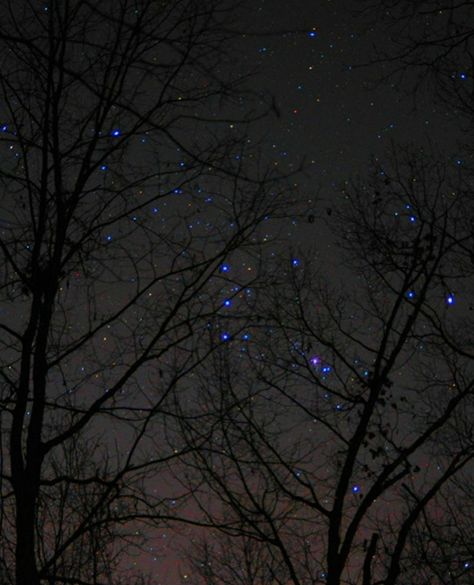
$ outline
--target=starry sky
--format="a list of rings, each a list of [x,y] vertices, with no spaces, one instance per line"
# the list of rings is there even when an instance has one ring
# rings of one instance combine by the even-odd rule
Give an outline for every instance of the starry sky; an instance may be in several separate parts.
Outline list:
[[[350,0],[259,0],[252,3],[253,10],[243,15],[241,29],[244,33],[236,45],[243,73],[257,68],[257,73],[252,79],[252,89],[271,95],[276,109],[253,129],[252,140],[260,140],[271,164],[280,169],[293,171],[303,164],[305,170],[297,176],[298,193],[310,210],[327,206],[340,195],[342,186],[354,176],[365,177],[372,157],[382,157],[393,143],[436,143],[438,148],[449,150],[448,155],[456,160],[455,137],[450,130],[453,114],[422,93],[417,98],[391,80],[378,82],[387,72],[385,65],[365,66],[375,57],[374,46],[387,47],[384,31],[367,15],[358,14],[362,2]],[[173,538],[165,529],[156,548],[152,549],[145,565],[154,557],[153,571],[163,585],[182,581],[183,569],[173,551]],[[330,234],[303,223],[288,229],[288,246],[301,249],[309,247],[318,251],[320,258],[332,259],[335,254]],[[327,262],[329,275],[334,268],[332,262]]]
[[[355,174],[363,174],[370,156],[380,156],[392,141],[412,142],[446,136],[451,116],[425,95],[418,96],[416,100],[393,81],[378,82],[387,72],[386,65],[364,66],[376,57],[373,47],[388,48],[384,32],[369,16],[360,13],[362,2],[347,0],[328,0],[314,1],[296,0],[292,2],[263,0],[255,4],[255,15],[249,29],[270,31],[275,33],[266,37],[252,37],[243,51],[243,62],[259,64],[260,72],[255,82],[273,94],[282,118],[264,121],[266,138],[275,152],[275,159],[287,158],[294,164],[303,159],[309,168],[308,179],[302,187],[309,192],[314,184],[329,186],[338,184]],[[299,31],[295,33],[284,33],[285,29]]]
[[[370,14],[359,14],[363,0],[249,0],[240,15],[239,29],[243,32],[229,49],[229,55],[237,54],[238,67],[243,74],[256,71],[249,82],[249,89],[262,94],[264,101],[272,104],[271,112],[250,129],[249,140],[261,145],[267,163],[284,174],[302,168],[294,178],[297,195],[309,213],[319,213],[340,197],[342,188],[353,176],[366,176],[371,157],[382,158],[393,143],[434,143],[457,164],[456,133],[452,130],[454,114],[422,92],[415,100],[406,87],[398,87],[393,79],[379,82],[388,70],[384,64],[366,66],[375,57],[374,46],[385,47],[388,42],[383,29],[374,22]],[[182,530],[175,537],[171,528],[164,527],[144,552],[126,561],[132,568],[139,567],[151,571],[155,585],[175,585],[183,583],[184,569],[174,548],[185,545],[188,531]],[[336,271],[334,245],[331,233],[304,220],[288,222],[284,243],[291,250],[316,250],[330,278]],[[114,290],[95,300],[111,307],[118,292]],[[115,242],[115,234],[107,232],[103,234],[107,242]],[[105,178],[110,169],[105,163],[99,168]],[[121,130],[112,128],[111,136],[119,139]],[[151,213],[158,218],[158,208],[152,207]],[[222,265],[220,272],[227,272],[227,265]],[[355,484],[353,494],[360,490]]]
[[[371,160],[383,158],[394,144],[423,145],[442,151],[456,164],[456,130],[452,130],[456,115],[426,92],[412,94],[410,73],[401,86],[395,78],[382,79],[390,72],[386,64],[373,64],[381,52],[392,47],[382,26],[368,13],[360,12],[365,3],[355,0],[295,0],[289,3],[282,0],[260,0],[252,4],[252,10],[243,15],[241,29],[246,32],[236,46],[244,72],[256,69],[257,73],[252,79],[252,88],[270,95],[276,110],[254,128],[256,140],[260,140],[272,166],[283,171],[291,172],[303,166],[295,181],[300,199],[307,207],[309,216],[331,207],[347,183],[367,174]],[[287,245],[294,250],[310,247],[315,252],[331,260],[336,258],[330,230],[300,222],[287,230]]]

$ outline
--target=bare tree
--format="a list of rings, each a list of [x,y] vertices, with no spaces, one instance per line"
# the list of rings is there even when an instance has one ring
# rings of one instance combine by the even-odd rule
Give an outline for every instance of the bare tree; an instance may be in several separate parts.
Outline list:
[[[156,471],[182,454],[164,441],[166,424],[176,418],[169,397],[176,384],[206,360],[213,348],[199,342],[210,321],[222,308],[221,290],[231,285],[239,288],[255,277],[251,274],[239,275],[232,263],[233,254],[261,243],[260,223],[286,214],[289,190],[274,176],[259,168],[247,132],[249,123],[264,113],[265,104],[246,91],[234,62],[229,67],[235,33],[228,23],[235,18],[235,3],[214,0],[52,1],[45,3],[14,0],[2,3],[0,22],[1,70],[1,199],[0,203],[1,297],[1,546],[0,567],[2,583],[37,585],[41,583],[99,584],[120,582],[114,571],[126,553],[143,544],[147,530],[175,514],[173,506],[184,494],[177,494],[164,471],[157,486]]]
[[[451,124],[459,125],[465,130],[471,131],[474,111],[473,95],[474,71],[474,3],[470,1],[457,2],[438,0],[422,0],[414,3],[409,0],[364,0],[364,3],[356,3],[356,7],[365,17],[377,23],[377,29],[384,32],[384,41],[377,46],[373,61],[385,64],[387,76],[394,80],[399,89],[413,91],[420,91],[420,104],[431,100],[432,95],[437,96],[434,104],[439,109],[440,102],[448,107]]]
[[[207,448],[191,451],[185,484],[203,483],[193,494],[204,519],[220,533],[235,537],[233,556],[241,544],[254,539],[256,552],[266,548],[261,567],[278,584],[380,585],[464,583],[472,579],[468,521],[457,527],[458,517],[473,505],[464,478],[472,478],[474,450],[472,425],[474,389],[472,318],[468,308],[472,284],[472,197],[451,166],[412,149],[384,164],[377,162],[371,180],[346,187],[328,222],[339,242],[345,261],[334,274],[328,259],[319,255],[293,256],[279,266],[271,288],[260,295],[260,319],[254,321],[246,341],[232,344],[213,355],[214,376],[202,383],[199,392],[202,413],[197,426],[194,408],[183,409],[182,428],[189,445],[198,445],[206,431],[210,436]],[[226,560],[223,575],[237,564]],[[441,549],[446,555],[441,559],[435,555]]]
[[[230,585],[236,583],[240,585],[253,585],[257,583],[264,585],[275,584],[276,560],[272,555],[272,550],[263,543],[259,543],[250,537],[242,536],[237,539],[233,536],[220,534],[218,539],[208,538],[200,538],[194,539],[194,546],[187,545],[183,562],[187,566],[186,571],[191,583],[198,583],[203,582],[207,585]]]

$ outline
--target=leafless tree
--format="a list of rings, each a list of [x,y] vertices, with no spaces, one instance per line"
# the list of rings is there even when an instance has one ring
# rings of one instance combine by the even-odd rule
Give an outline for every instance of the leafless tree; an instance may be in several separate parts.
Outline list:
[[[165,426],[177,416],[168,397],[177,384],[207,359],[214,346],[199,343],[210,322],[222,309],[222,289],[245,286],[254,276],[231,268],[233,253],[244,254],[263,240],[262,222],[287,214],[289,188],[260,166],[248,134],[248,123],[265,113],[264,99],[247,90],[232,53],[236,3],[217,0],[68,0],[41,2],[10,0],[0,7],[1,181],[0,217],[1,289],[1,395],[1,542],[0,567],[2,583],[19,585],[120,583],[117,566],[129,584],[123,556],[143,544],[147,530],[175,514],[173,505],[181,496],[158,470],[182,454],[165,442]]]
[[[180,473],[184,485],[202,483],[193,495],[204,522],[214,523],[217,541],[222,533],[235,539],[233,556],[240,545],[244,560],[247,540],[255,541],[255,554],[263,558],[261,570],[279,584],[378,585],[467,583],[473,580],[469,520],[457,526],[458,519],[473,506],[466,481],[473,473],[474,343],[468,295],[472,295],[472,200],[469,189],[449,164],[410,148],[384,164],[376,162],[371,180],[346,186],[327,221],[339,243],[339,254],[330,259],[322,255],[293,256],[274,268],[273,282],[256,303],[258,314],[245,341],[234,342],[213,355],[214,375],[203,380],[198,393],[203,412],[196,425],[196,407],[183,408],[182,429],[189,446],[199,445],[206,432],[211,436],[207,448],[190,452],[187,474]],[[224,560],[224,576],[237,563]]]
[[[474,4],[471,0],[461,2],[437,0],[422,0],[415,2],[408,0],[365,0],[361,3],[356,3],[356,8],[362,15],[375,23],[378,31],[383,31],[384,42],[377,45],[374,61],[384,64],[386,75],[384,79],[390,77],[400,89],[412,92],[420,90],[420,106],[427,105],[440,109],[440,101],[446,107],[452,124],[459,125],[466,131],[471,131],[474,111],[473,93],[474,83],[474,28],[473,24]],[[436,102],[432,101],[432,95],[436,95]],[[377,78],[380,72],[378,68]]]

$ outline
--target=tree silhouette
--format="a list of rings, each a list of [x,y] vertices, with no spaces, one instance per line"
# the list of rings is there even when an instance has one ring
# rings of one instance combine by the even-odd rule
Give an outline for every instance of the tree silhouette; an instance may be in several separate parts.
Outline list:
[[[316,254],[289,259],[259,300],[260,320],[255,320],[250,342],[226,346],[213,355],[214,376],[203,379],[198,394],[203,410],[197,426],[194,405],[180,419],[189,446],[198,445],[207,430],[210,436],[207,448],[190,450],[187,483],[203,485],[193,494],[205,520],[215,526],[217,542],[225,533],[235,544],[230,557],[225,546],[212,568],[210,583],[221,583],[239,563],[234,560],[241,547],[240,579],[244,583],[248,542],[254,540],[254,559],[261,558],[260,574],[279,584],[394,585],[413,583],[469,583],[472,578],[469,522],[456,523],[469,508],[467,478],[472,477],[473,450],[472,423],[474,383],[471,316],[467,306],[472,284],[472,198],[455,169],[422,152],[408,149],[384,162],[376,162],[370,181],[348,185],[328,222],[345,260],[334,273],[328,258]],[[205,548],[220,551],[210,536]],[[201,549],[202,566],[210,573]]]
[[[409,0],[363,0],[361,11],[377,22],[378,29],[384,31],[384,41],[378,45],[374,60],[378,62],[382,61],[386,67],[387,75],[400,88],[420,92],[420,106],[430,99],[427,89],[436,97],[436,102],[447,104],[451,123],[470,131],[473,117],[474,33],[473,21],[474,5],[473,1],[457,2],[444,2],[440,0],[422,0],[414,3]]]
[[[165,441],[165,426],[176,416],[170,396],[177,384],[207,359],[214,347],[199,342],[222,307],[222,288],[243,286],[254,276],[241,276],[231,264],[234,252],[260,245],[260,223],[287,213],[289,190],[270,173],[258,168],[247,133],[249,123],[265,113],[264,100],[254,101],[232,61],[234,3],[214,0],[130,0],[95,2],[84,0],[50,1],[46,3],[11,1],[2,3],[0,24],[1,70],[1,275],[1,582],[30,585],[44,583],[99,584],[139,578],[124,572],[122,553],[142,546],[148,529],[173,516],[176,491],[157,471],[182,455]],[[114,572],[121,564],[122,578]]]

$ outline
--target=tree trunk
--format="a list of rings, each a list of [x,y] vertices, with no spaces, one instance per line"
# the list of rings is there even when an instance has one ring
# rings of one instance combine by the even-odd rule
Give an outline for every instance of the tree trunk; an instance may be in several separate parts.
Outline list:
[[[35,544],[35,499],[33,491],[29,485],[23,485],[19,493],[16,494],[16,566],[15,571],[16,581],[16,585],[39,585],[39,578],[36,565]]]

